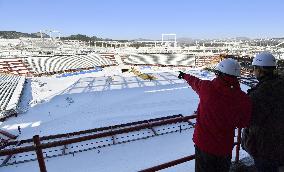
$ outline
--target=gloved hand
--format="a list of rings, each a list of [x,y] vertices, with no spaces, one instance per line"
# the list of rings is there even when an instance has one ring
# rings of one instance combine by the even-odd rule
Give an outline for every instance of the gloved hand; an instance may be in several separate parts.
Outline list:
[[[183,78],[185,74],[184,72],[180,71],[179,72],[178,78],[180,79],[184,79]]]

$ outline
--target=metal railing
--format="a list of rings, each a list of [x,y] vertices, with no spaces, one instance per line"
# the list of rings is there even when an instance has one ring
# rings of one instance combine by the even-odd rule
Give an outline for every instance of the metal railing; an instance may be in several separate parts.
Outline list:
[[[130,132],[137,131],[144,129],[148,129],[157,126],[176,123],[181,122],[187,122],[191,119],[194,119],[198,116],[194,115],[189,116],[176,116],[173,118],[166,118],[161,121],[157,121],[153,120],[146,123],[138,124],[132,127],[130,126],[126,128],[112,130],[79,137],[56,141],[45,143],[40,143],[45,139],[40,137],[37,135],[33,136],[33,145],[17,148],[12,149],[0,150],[0,156],[5,156],[10,157],[15,154],[33,151],[37,152],[36,153],[37,159],[39,166],[41,172],[47,172],[46,168],[42,149],[43,150],[49,148],[61,146],[65,146],[71,144],[99,138],[111,136]],[[147,172],[156,171],[168,168],[185,162],[190,161],[195,159],[195,155],[191,155],[186,157],[185,157],[169,162],[152,167],[139,171],[142,172]],[[238,162],[239,160],[239,155],[241,136],[241,129],[238,129],[237,140],[234,144],[236,147],[236,154],[235,161]]]
[[[175,160],[165,163],[152,167],[138,171],[141,172],[150,172],[162,170],[167,168],[175,166],[179,164],[184,163],[188,161],[194,160],[195,159],[195,155],[192,155],[185,157]],[[240,141],[241,143],[241,129],[239,128],[238,127],[237,142],[234,143],[234,146],[236,146],[236,153],[235,162],[238,163],[239,161]]]
[[[85,136],[84,136],[62,140],[45,143],[41,143],[41,138],[37,135],[33,136],[33,145],[10,149],[0,150],[0,156],[4,156],[11,157],[12,155],[26,152],[35,151],[36,153],[37,159],[39,166],[41,172],[47,172],[44,159],[43,152],[42,150],[49,148],[68,145],[71,144],[85,141],[99,138],[111,136],[130,132],[137,131],[144,129],[148,129],[153,127],[158,126],[177,123],[180,122],[188,122],[188,120],[196,118],[196,115],[192,115],[190,116],[178,116],[174,118],[165,119],[160,121],[149,121],[146,123],[138,124],[132,127],[122,128],[123,129],[118,129],[107,131],[101,133],[97,133]]]

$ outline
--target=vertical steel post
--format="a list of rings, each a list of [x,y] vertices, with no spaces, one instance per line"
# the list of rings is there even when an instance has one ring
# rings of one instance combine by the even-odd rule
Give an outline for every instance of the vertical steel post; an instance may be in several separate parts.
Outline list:
[[[241,128],[238,128],[237,142],[236,149],[236,153],[235,162],[238,163],[239,161],[239,155],[241,140]]]
[[[47,172],[45,164],[43,155],[42,150],[39,146],[40,146],[40,140],[39,135],[34,135],[36,136],[33,136],[34,145],[36,150],[37,158],[40,170],[40,172]]]

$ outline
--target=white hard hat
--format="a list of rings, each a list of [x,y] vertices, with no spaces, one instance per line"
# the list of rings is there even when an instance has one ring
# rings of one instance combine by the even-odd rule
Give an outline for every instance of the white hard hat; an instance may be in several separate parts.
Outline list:
[[[266,67],[272,66],[270,67],[276,66],[276,60],[274,56],[270,53],[266,52],[262,52],[262,53],[257,54],[255,58],[253,60],[252,65],[255,66],[261,66],[265,67],[268,66]]]
[[[216,69],[221,72],[229,75],[236,76],[240,76],[241,72],[240,68],[241,68],[239,63],[235,60],[230,58],[228,58],[223,60],[217,65]]]

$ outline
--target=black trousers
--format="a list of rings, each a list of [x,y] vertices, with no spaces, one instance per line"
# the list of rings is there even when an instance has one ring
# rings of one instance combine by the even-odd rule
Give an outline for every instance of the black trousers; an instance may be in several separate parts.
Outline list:
[[[196,146],[195,147],[195,172],[229,172],[231,163],[231,155],[225,156],[218,156],[206,153],[202,151]]]

